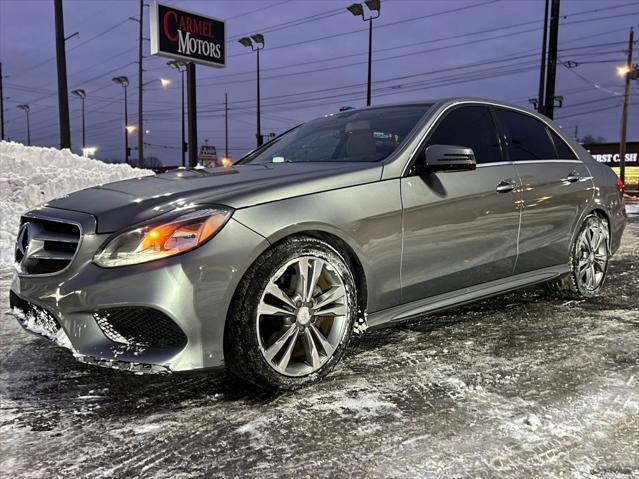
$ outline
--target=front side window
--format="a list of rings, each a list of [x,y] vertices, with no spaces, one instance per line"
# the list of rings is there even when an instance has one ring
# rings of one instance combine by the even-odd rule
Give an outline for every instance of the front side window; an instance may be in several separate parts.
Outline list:
[[[522,161],[548,159],[554,159],[556,155],[555,149],[544,123],[529,115],[509,110],[501,109],[497,109],[497,114],[502,125],[506,132],[508,142],[507,149],[510,161]]]
[[[502,161],[496,129],[488,107],[478,106],[469,106],[456,109],[446,115],[442,122],[438,125],[425,146],[436,145],[451,145],[472,148],[477,164]]]
[[[376,162],[384,159],[394,152],[432,105],[409,105],[407,106],[384,107],[361,110],[348,111],[331,115],[308,122],[280,136],[267,145],[239,161],[240,164],[255,164],[297,162]]]

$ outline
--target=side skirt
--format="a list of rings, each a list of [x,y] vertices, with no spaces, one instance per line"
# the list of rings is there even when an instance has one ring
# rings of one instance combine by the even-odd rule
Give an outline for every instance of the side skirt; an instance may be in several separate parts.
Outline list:
[[[525,273],[450,292],[369,314],[368,319],[369,328],[375,328],[405,320],[411,319],[475,301],[550,280],[570,272],[570,265],[564,264]]]

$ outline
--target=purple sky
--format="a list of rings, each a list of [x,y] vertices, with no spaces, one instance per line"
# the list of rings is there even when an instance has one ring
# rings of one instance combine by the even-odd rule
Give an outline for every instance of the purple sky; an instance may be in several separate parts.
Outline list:
[[[243,1],[187,0],[165,2],[227,20],[227,68],[220,69],[198,66],[198,138],[224,151],[223,93],[229,92],[229,147],[235,159],[255,145],[255,55],[236,41],[243,34],[263,32],[267,42],[262,54],[262,133],[281,132],[300,122],[337,110],[341,105],[361,106],[365,104],[367,41],[366,24],[345,10],[350,0],[247,0]],[[537,96],[539,59],[544,0],[382,0],[382,13],[374,29],[373,104],[457,96],[477,96],[502,100],[529,107],[526,99]],[[580,137],[589,134],[618,142],[623,82],[615,73],[616,67],[624,64],[629,28],[639,29],[639,2],[627,0],[561,0],[560,60],[580,63],[572,71],[558,65],[557,94],[565,97],[564,108],[556,110],[555,117],[571,133],[577,125]],[[139,13],[137,0],[65,0],[65,34],[80,31],[80,38],[67,41],[68,88],[84,88],[87,93],[87,144],[98,147],[98,158],[121,160],[123,156],[123,92],[110,78],[121,74],[129,76],[129,123],[137,123],[137,23],[126,19]],[[55,146],[59,142],[53,10],[52,0],[0,0],[0,59],[3,63],[6,135],[13,140],[26,142],[26,115],[15,106],[24,102],[31,105],[31,142],[36,145]],[[179,163],[180,121],[180,86],[178,73],[166,67],[166,58],[148,56],[149,44],[145,43],[145,82],[153,80],[144,96],[146,140],[145,156],[158,156],[166,165]],[[629,139],[639,140],[639,89],[635,81],[631,93]],[[74,152],[81,147],[80,99],[70,96],[72,139]],[[160,86],[160,76],[174,81],[166,90]],[[145,37],[149,30],[146,8]],[[138,137],[131,136],[131,146],[135,146]]]

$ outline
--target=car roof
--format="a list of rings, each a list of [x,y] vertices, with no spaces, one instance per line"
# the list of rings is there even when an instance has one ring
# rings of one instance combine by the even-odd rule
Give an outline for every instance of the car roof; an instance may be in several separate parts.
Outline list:
[[[502,101],[477,97],[446,97],[448,98],[428,99],[421,101],[412,101],[387,103],[365,107],[354,108],[348,111],[354,111],[372,109],[391,107],[412,106],[419,106],[430,105],[438,107],[456,103],[474,103],[472,102],[490,104],[496,106],[501,106],[518,110],[522,110],[530,114],[538,115],[538,113],[531,109]]]

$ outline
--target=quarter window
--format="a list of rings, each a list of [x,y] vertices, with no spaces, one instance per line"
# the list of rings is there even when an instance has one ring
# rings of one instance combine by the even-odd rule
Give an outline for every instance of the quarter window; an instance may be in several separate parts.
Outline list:
[[[557,152],[557,159],[566,159],[573,160],[577,159],[573,151],[569,148],[564,140],[560,138],[560,136],[552,130],[550,130]]]
[[[436,145],[451,145],[472,148],[477,164],[501,161],[501,154],[495,126],[488,107],[470,106],[456,109],[446,115],[442,122],[438,125],[425,146]]]
[[[507,149],[510,161],[522,161],[546,159],[552,159],[556,158],[556,154],[555,149],[547,130],[545,124],[533,117],[525,114],[509,110],[497,109],[498,118],[506,132],[508,141]]]

